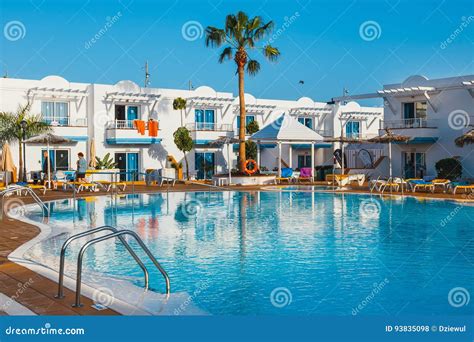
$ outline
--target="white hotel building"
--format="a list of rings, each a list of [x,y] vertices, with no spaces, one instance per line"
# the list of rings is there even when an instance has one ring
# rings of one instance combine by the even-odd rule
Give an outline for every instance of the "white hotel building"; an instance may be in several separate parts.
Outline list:
[[[237,147],[232,151],[230,160],[221,148],[213,147],[209,144],[221,136],[238,136],[238,99],[231,93],[218,92],[205,85],[194,90],[143,88],[130,81],[121,81],[114,85],[74,83],[57,76],[49,76],[39,80],[14,79],[8,78],[0,79],[0,111],[15,111],[19,105],[31,101],[33,114],[42,114],[43,119],[53,127],[53,133],[73,140],[73,144],[53,147],[51,158],[54,170],[74,170],[78,152],[83,152],[89,160],[90,142],[94,139],[97,156],[101,158],[109,152],[122,171],[140,171],[170,167],[166,156],[172,156],[178,161],[183,161],[183,154],[174,145],[173,134],[181,124],[180,111],[172,110],[173,99],[180,97],[187,99],[187,107],[183,114],[184,125],[189,128],[195,145],[188,155],[190,171],[197,179],[209,178],[211,174],[225,172],[230,165],[235,169]],[[394,128],[396,132],[413,136],[412,142],[394,151],[394,175],[406,174],[409,166],[414,174],[435,175],[434,164],[439,159],[453,155],[461,157],[467,175],[474,175],[474,158],[467,158],[472,147],[459,148],[454,146],[454,139],[468,128],[452,129],[448,124],[448,114],[456,109],[472,114],[473,108],[472,75],[456,78],[430,81],[419,77],[411,77],[401,85],[388,85],[380,92],[345,98],[336,98],[331,102],[317,102],[305,97],[296,101],[260,99],[246,93],[247,122],[255,119],[261,128],[272,122],[286,112],[324,137],[351,136],[361,138],[372,137],[379,134],[379,129],[385,126]],[[386,146],[360,144],[346,147],[347,167],[353,172],[363,172],[374,176],[387,173]],[[282,163],[294,169],[311,166],[311,151],[309,144],[283,145]],[[315,166],[333,165],[333,152],[339,145],[321,142],[315,145]],[[26,145],[26,169],[30,171],[41,170],[43,145]],[[260,165],[271,171],[278,167],[278,148],[274,145],[262,145],[260,155]],[[159,122],[158,137],[150,136],[147,128],[142,135],[134,126],[134,119],[148,122],[149,118]],[[380,107],[362,107],[355,102],[343,101],[377,96],[385,99],[385,109]],[[18,163],[17,147],[12,145],[14,157]]]

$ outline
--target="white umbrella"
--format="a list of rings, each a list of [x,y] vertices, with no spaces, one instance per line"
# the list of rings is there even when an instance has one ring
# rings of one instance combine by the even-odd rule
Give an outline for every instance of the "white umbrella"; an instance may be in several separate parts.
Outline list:
[[[47,144],[48,163],[47,161],[48,175],[48,188],[51,189],[51,172],[50,168],[51,164],[50,157],[50,145],[55,145],[70,144],[75,142],[70,139],[60,136],[55,135],[50,133],[45,133],[47,134],[43,134],[36,136],[32,137],[24,141],[25,143],[36,144]]]

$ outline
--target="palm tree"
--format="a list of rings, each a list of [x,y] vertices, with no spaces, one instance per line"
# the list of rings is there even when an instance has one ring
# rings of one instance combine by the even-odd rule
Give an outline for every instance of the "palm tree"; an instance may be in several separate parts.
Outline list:
[[[186,99],[180,98],[182,97],[177,97],[179,98],[174,99],[173,104],[173,109],[176,110],[180,110],[181,120],[181,128],[183,125],[183,110],[186,109]]]
[[[206,46],[219,47],[225,44],[227,45],[222,51],[219,57],[219,63],[222,63],[233,58],[237,66],[239,93],[240,119],[241,124],[239,131],[239,168],[242,172],[245,167],[245,118],[246,116],[244,94],[244,77],[245,71],[252,76],[256,75],[260,69],[260,63],[256,60],[249,57],[249,50],[260,50],[264,56],[270,61],[276,61],[280,55],[280,51],[275,47],[268,44],[261,47],[256,47],[256,42],[262,40],[266,35],[270,33],[274,25],[272,21],[265,23],[260,16],[249,18],[244,12],[240,11],[235,15],[231,14],[227,15],[224,29],[208,26],[206,29]]]
[[[27,139],[33,136],[49,132],[51,128],[48,124],[43,121],[41,115],[36,115],[30,114],[31,102],[24,105],[19,105],[16,112],[0,112],[0,145],[6,142],[11,143],[18,142],[19,154],[19,179],[23,179],[23,134],[23,130],[21,124],[22,120],[26,122],[25,135]]]

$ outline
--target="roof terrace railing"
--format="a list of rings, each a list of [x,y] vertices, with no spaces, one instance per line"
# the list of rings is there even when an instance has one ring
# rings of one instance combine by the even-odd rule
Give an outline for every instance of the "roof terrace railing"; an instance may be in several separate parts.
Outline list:
[[[231,124],[221,124],[205,122],[195,122],[193,123],[187,123],[185,127],[191,131],[217,131],[232,132],[233,130],[233,125]]]
[[[437,128],[438,124],[437,120],[428,119],[424,118],[407,118],[409,119],[396,120],[380,121],[380,129],[385,129],[387,128],[392,129],[396,129],[419,128]]]

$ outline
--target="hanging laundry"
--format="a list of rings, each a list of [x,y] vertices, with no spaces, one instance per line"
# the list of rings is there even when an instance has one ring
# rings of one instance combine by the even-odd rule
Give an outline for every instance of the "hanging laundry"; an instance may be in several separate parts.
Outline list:
[[[145,122],[142,120],[133,120],[134,126],[141,135],[144,135],[145,133]]]
[[[158,121],[152,120],[151,119],[148,123],[149,136],[152,137],[157,137],[158,135],[159,124]]]

